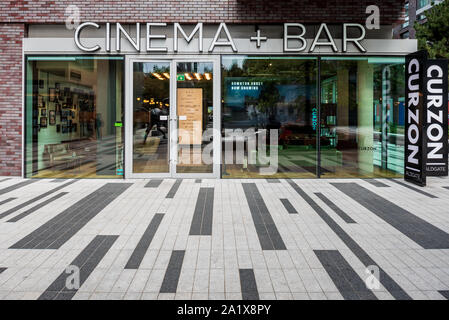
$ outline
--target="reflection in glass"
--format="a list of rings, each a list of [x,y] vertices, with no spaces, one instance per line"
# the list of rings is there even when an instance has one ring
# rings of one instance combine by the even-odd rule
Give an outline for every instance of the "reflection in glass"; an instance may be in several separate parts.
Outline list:
[[[169,131],[170,91],[170,62],[135,62],[133,65],[133,173],[169,173]]]
[[[59,178],[115,178],[123,176],[122,112],[122,99],[123,57],[82,57],[68,56],[66,57],[27,57],[26,80],[26,109],[25,172],[27,177],[40,178],[54,177]]]
[[[316,148],[317,122],[317,58],[225,56],[222,60],[223,66],[222,101],[222,133],[224,144],[231,143],[235,156],[231,161],[224,159],[222,167],[222,178],[251,178],[263,177],[270,178],[287,177],[312,178],[316,176],[317,156]],[[260,170],[268,165],[259,161],[265,150],[260,150],[259,145],[255,150],[249,147],[251,139],[256,141],[259,134],[266,134],[267,148],[266,154],[270,152],[270,133],[277,129],[278,138],[274,147],[278,147],[278,168],[276,174],[268,176],[260,176]],[[243,158],[239,156],[236,133],[242,131],[245,145]],[[223,153],[225,158],[226,151],[224,146]]]
[[[213,144],[212,140],[213,132],[213,63],[205,62],[177,62],[177,94],[178,143],[176,173],[213,173]]]
[[[321,64],[321,176],[328,177],[400,177],[403,172],[404,102],[404,58],[323,58]]]

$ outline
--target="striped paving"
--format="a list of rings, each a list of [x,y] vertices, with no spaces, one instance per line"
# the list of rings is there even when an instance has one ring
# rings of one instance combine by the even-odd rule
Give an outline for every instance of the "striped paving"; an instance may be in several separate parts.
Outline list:
[[[387,179],[363,180],[274,180],[269,179],[247,180],[174,179],[126,180],[78,180],[75,184],[65,185],[71,181],[34,180],[32,184],[21,184],[24,180],[6,181],[3,185],[17,186],[0,196],[0,212],[12,211],[8,218],[0,220],[0,299],[194,299],[264,300],[269,299],[378,300],[445,299],[449,297],[449,249],[444,246],[445,236],[449,230],[449,220],[447,215],[449,178],[428,178],[428,188],[419,189],[433,198]],[[18,207],[31,199],[37,199],[25,206]],[[26,185],[26,194],[19,193]]]

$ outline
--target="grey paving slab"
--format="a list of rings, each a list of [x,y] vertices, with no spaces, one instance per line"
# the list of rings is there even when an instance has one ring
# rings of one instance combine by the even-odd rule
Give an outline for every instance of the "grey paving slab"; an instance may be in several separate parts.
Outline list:
[[[321,193],[315,193],[315,195],[319,198],[339,216],[347,223],[356,223],[349,215],[342,210],[334,203],[329,199]]]
[[[269,183],[280,183],[280,180],[275,178],[271,179],[267,179],[265,180]]]
[[[344,258],[337,250],[314,250],[315,254],[336,286],[343,297],[347,300],[377,300],[377,298],[371,290],[368,290],[365,283]]]
[[[177,288],[183,262],[185,251],[183,250],[174,250],[171,255],[169,263],[165,273],[165,275],[161,286],[160,293],[176,293]]]
[[[202,179],[195,179],[195,183],[202,183]]]
[[[65,271],[61,273],[57,279],[44,291],[38,299],[41,300],[70,300],[78,291],[114,243],[117,240],[118,236],[108,235],[97,235],[86,247],[67,267]],[[76,283],[75,281],[71,281],[72,277],[77,275],[76,268],[79,270],[79,283],[80,287],[78,288],[67,287],[67,284],[71,285]]]
[[[3,178],[5,179],[0,179],[0,183],[10,180],[12,178]]]
[[[0,195],[13,191],[26,186],[33,183],[37,182],[39,180],[33,179],[29,179],[31,180],[25,180],[13,185],[0,189]]]
[[[16,222],[24,218],[43,207],[62,197],[69,193],[67,192],[62,192],[50,198],[29,209],[14,217],[8,220],[7,222]]]
[[[163,181],[163,179],[151,179],[145,186],[145,188],[158,188]]]
[[[133,184],[131,183],[106,183],[106,184],[74,204],[16,243],[10,248],[15,249],[58,249],[82,228],[102,210]]]
[[[330,183],[340,191],[356,201],[383,220],[391,225],[399,231],[426,249],[449,249],[449,234],[390,201],[376,194],[356,183]]]
[[[0,214],[0,219],[5,217],[16,212],[21,209],[48,196],[72,184],[76,182],[78,180],[73,180],[66,183],[41,194],[27,201],[25,201],[14,207],[1,213]]]
[[[18,198],[10,197],[12,198],[8,198],[4,200],[1,200],[0,202],[0,206],[16,199]]]
[[[387,187],[391,187],[390,186],[378,180],[374,179],[362,179],[365,181],[377,187],[383,188]]]
[[[249,207],[260,243],[263,250],[286,250],[286,246],[262,197],[255,183],[242,183],[244,191]]]
[[[395,179],[391,179],[388,181],[391,181],[416,192],[426,196],[430,198],[439,198],[436,196],[431,194],[424,191],[405,182],[399,181]]]
[[[289,214],[296,214],[298,213],[294,207],[288,199],[280,199],[280,200],[285,208]]]
[[[214,198],[214,188],[207,187],[209,188],[200,188],[191,224],[189,235],[212,235],[213,210]]]
[[[314,210],[338,236],[352,252],[366,267],[371,266],[379,266],[356,241],[349,236],[319,205],[296,184],[291,180],[287,180],[292,187]],[[395,282],[381,267],[379,267],[380,277],[379,281],[390,293],[394,298],[402,300],[411,300],[411,297],[402,289],[400,285]]]
[[[139,242],[134,250],[125,267],[125,269],[138,269],[156,233],[164,215],[160,213],[155,214],[150,223],[146,229]]]
[[[242,299],[245,300],[259,300],[259,295],[257,287],[257,285],[253,269],[239,269],[240,282],[242,295]]]
[[[176,179],[175,183],[173,185],[169,191],[166,196],[166,198],[174,198],[174,197],[180,186],[182,182],[182,179]]]

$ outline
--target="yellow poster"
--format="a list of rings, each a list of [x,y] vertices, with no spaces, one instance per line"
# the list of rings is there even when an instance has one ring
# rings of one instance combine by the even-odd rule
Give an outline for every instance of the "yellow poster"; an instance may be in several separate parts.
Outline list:
[[[201,145],[202,141],[202,130],[203,110],[202,106],[203,94],[202,88],[177,88],[177,109],[179,137],[179,144]]]

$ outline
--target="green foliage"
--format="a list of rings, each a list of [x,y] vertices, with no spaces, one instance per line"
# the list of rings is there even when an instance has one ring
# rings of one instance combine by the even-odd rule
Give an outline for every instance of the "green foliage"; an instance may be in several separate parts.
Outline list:
[[[416,37],[418,40],[419,49],[427,49],[431,58],[449,58],[449,1],[444,1],[425,12],[428,21],[423,24],[415,23]]]

